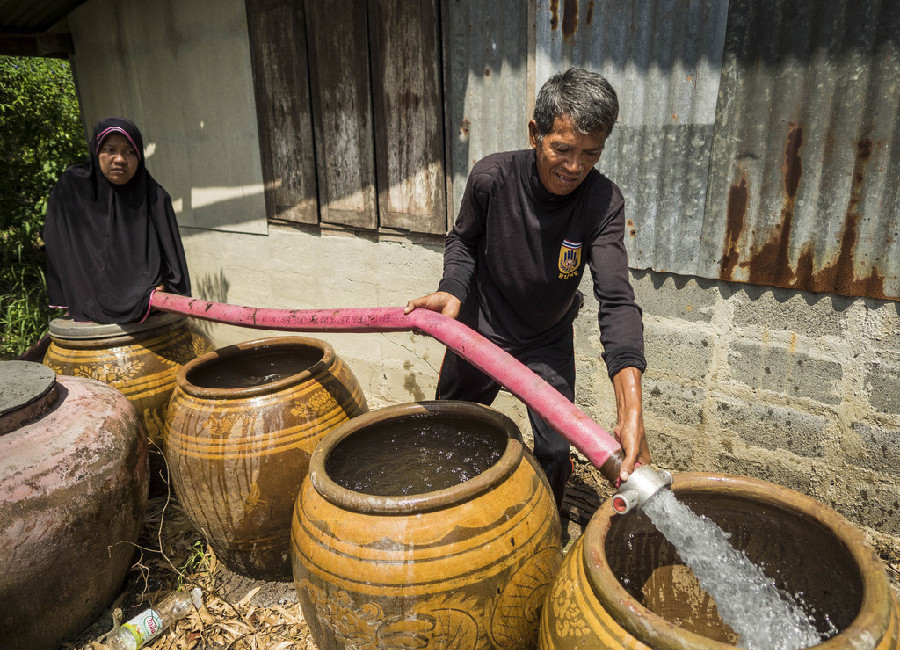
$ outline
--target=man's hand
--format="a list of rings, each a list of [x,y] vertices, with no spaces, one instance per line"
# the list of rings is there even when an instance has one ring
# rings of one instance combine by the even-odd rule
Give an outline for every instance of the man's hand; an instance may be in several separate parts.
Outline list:
[[[624,483],[636,466],[651,463],[650,450],[645,435],[642,412],[641,370],[628,366],[619,371],[613,378],[617,409],[617,423],[614,430],[615,439],[622,445],[625,455],[621,469],[620,478]]]
[[[408,314],[416,308],[425,308],[451,318],[456,319],[460,311],[461,305],[461,301],[450,293],[439,291],[434,293],[409,301],[404,310],[404,314]]]

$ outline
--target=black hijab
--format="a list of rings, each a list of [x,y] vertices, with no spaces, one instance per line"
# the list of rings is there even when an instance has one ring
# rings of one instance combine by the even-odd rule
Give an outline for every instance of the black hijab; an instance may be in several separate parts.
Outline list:
[[[148,313],[150,293],[159,285],[174,293],[190,296],[190,280],[175,216],[169,195],[151,176],[145,167],[142,136],[137,126],[127,119],[112,117],[100,121],[89,144],[90,158],[67,169],[52,190],[48,202],[44,230],[47,259],[47,283],[50,306],[68,308],[70,316],[77,321],[92,321],[100,323],[122,323],[142,321]],[[139,160],[135,176],[125,185],[114,185],[103,174],[99,166],[98,153],[103,140],[114,132],[124,135],[136,150]]]

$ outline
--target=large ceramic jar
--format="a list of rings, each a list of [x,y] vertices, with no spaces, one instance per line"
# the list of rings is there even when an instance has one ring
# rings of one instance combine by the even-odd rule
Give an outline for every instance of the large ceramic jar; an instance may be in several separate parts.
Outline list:
[[[92,378],[112,386],[124,394],[132,403],[141,417],[151,443],[158,445],[161,440],[165,414],[169,398],[176,385],[176,375],[182,365],[212,349],[211,340],[183,316],[161,312],[151,314],[143,323],[114,324],[80,323],[67,318],[56,318],[50,324],[51,342],[42,362],[59,374]]]
[[[543,597],[561,560],[559,519],[549,487],[538,464],[523,445],[516,425],[501,413],[477,404],[445,401],[398,405],[370,412],[343,425],[324,438],[314,454],[296,505],[291,534],[294,580],[305,619],[319,650],[393,647],[506,649],[533,648]]]
[[[820,633],[826,634],[832,625],[837,634],[812,647],[833,650],[897,650],[899,608],[881,563],[860,532],[837,513],[809,497],[771,483],[743,477],[703,474],[677,474],[672,487],[676,497],[698,514],[706,516],[730,534],[730,543],[754,562],[788,594],[800,594]],[[732,650],[738,640],[734,632],[722,622],[715,605],[669,543],[642,512],[616,515],[608,501],[597,512],[566,558],[545,602],[538,646],[543,650],[567,650],[595,648],[641,650]]]
[[[328,343],[314,338],[282,337],[255,340],[218,349],[188,363],[178,372],[178,385],[170,402],[163,445],[176,492],[192,523],[207,535],[218,556],[231,570],[260,579],[290,579],[289,543],[292,508],[315,446],[332,428],[367,410],[366,400],[354,375]]]
[[[147,443],[134,408],[121,393],[99,382],[83,378],[58,376],[41,364],[21,361],[0,361],[0,648],[7,650],[54,650],[84,630],[112,601],[130,567],[147,499],[148,475]]]

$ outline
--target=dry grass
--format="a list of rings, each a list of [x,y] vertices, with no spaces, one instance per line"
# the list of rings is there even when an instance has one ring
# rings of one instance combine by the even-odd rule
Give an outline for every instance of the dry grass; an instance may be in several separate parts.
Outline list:
[[[177,502],[166,497],[157,497],[149,500],[135,561],[127,577],[122,591],[108,611],[73,643],[65,647],[81,650],[104,650],[103,639],[117,621],[122,622],[162,600],[179,588],[189,590],[197,586],[201,589],[203,604],[144,647],[154,650],[316,650],[302,616],[292,583],[256,581],[233,573],[218,562],[214,552],[195,530]]]

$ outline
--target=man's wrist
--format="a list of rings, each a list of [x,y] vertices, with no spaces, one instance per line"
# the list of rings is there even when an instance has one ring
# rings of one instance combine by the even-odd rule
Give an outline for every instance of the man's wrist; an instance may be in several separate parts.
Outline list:
[[[449,294],[461,301],[464,301],[468,292],[466,286],[459,280],[452,278],[444,278],[439,282],[438,290]]]

